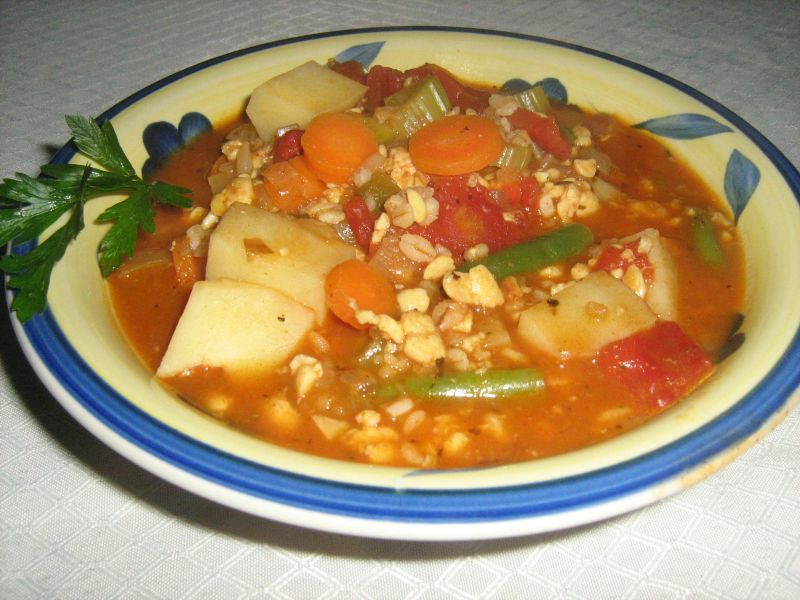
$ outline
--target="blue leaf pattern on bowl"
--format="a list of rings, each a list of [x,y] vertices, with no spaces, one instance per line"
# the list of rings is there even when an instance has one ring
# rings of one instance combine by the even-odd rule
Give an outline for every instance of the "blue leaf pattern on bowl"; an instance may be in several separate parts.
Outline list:
[[[367,69],[375,59],[385,43],[384,41],[370,43],[351,46],[340,53],[335,57],[335,61],[340,63],[354,60],[360,63]]]
[[[514,94],[524,91],[528,89],[533,86],[529,82],[523,79],[518,78],[514,78],[506,81],[501,87],[501,91],[509,93]]]
[[[729,159],[726,168],[724,179],[724,190],[726,198],[733,211],[736,222],[747,205],[760,180],[760,172],[754,163],[738,150],[734,150]]]
[[[552,77],[548,77],[540,80],[532,84],[523,79],[515,78],[508,80],[501,86],[501,90],[508,93],[517,93],[528,89],[536,85],[540,85],[550,99],[566,104],[568,100],[568,94],[566,88],[560,80]]]
[[[676,139],[694,139],[732,131],[729,127],[707,116],[693,113],[683,113],[664,117],[654,118],[634,125],[635,128],[643,129],[659,136]]]
[[[212,129],[212,125],[206,116],[198,112],[191,112],[184,115],[179,122],[178,129],[183,145],[187,144],[200,135]]]
[[[145,129],[142,136],[144,145],[148,153],[149,157],[156,161],[161,162],[167,158],[181,147],[182,143],[180,134],[177,128],[168,122],[160,121],[148,125]]]
[[[163,121],[151,123],[144,130],[142,136],[144,145],[149,157],[145,162],[142,168],[142,176],[147,179],[157,169],[175,152],[194,139],[199,135],[212,129],[211,121],[202,114],[197,112],[189,112],[182,117],[177,127],[170,123]]]
[[[568,96],[567,89],[559,79],[550,77],[538,81],[533,85],[541,85],[548,97],[563,104],[568,103]]]

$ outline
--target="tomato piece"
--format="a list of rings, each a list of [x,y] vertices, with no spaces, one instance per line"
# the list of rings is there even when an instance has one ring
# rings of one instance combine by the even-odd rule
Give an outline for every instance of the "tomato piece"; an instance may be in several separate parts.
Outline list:
[[[541,192],[540,186],[536,179],[519,170],[511,168],[501,168],[496,172],[495,182],[499,190],[497,197],[498,203],[505,213],[513,216],[515,222],[521,226],[524,231],[523,239],[528,239],[542,234],[542,224],[538,209]]]
[[[569,158],[571,151],[570,144],[561,133],[558,123],[554,116],[543,116],[523,108],[519,108],[513,114],[508,117],[510,124],[515,128],[525,130],[534,142],[545,151],[553,155],[561,161]]]
[[[357,196],[350,199],[344,206],[344,212],[357,243],[365,252],[369,251],[375,223],[375,218],[372,212],[363,198]]]
[[[284,211],[293,212],[319,195],[326,189],[324,184],[310,169],[303,156],[296,156],[286,161],[271,163],[262,169],[261,173],[264,180],[263,184],[269,198],[273,205]]]
[[[515,177],[512,177],[502,183],[501,190],[509,205],[518,207],[522,207],[535,210],[537,206],[541,190],[539,184],[533,177],[526,175],[519,174]]]
[[[373,112],[376,107],[383,105],[386,97],[395,93],[403,87],[404,76],[402,72],[395,69],[378,65],[371,67],[367,74],[365,83],[368,87],[365,97],[365,109],[369,112]]]
[[[632,265],[638,267],[641,272],[646,283],[651,284],[654,279],[654,268],[646,255],[638,253],[638,239],[626,244],[621,246],[617,244],[613,244],[606,247],[599,256],[595,265],[595,269],[610,272],[616,269],[621,269],[624,273]]]
[[[651,408],[663,408],[671,405],[698,386],[713,370],[712,362],[708,354],[683,332],[675,322],[669,321],[659,323],[652,327],[607,345],[598,353],[598,363],[602,369],[631,390],[637,399]]]
[[[274,146],[273,155],[275,162],[286,161],[294,157],[302,154],[301,138],[304,132],[300,129],[294,129],[286,132],[282,135],[276,138]]]
[[[334,62],[328,65],[328,68],[354,81],[363,85],[366,84],[366,74],[363,65],[359,62],[355,60],[351,60],[340,63]]]
[[[501,207],[490,199],[488,189],[482,186],[468,187],[468,177],[433,177],[432,181],[439,204],[439,217],[425,228],[415,224],[409,231],[420,234],[434,244],[442,244],[452,251],[457,262],[461,260],[464,251],[481,243],[487,244],[491,252],[523,240],[525,228],[519,224],[506,221]]]
[[[459,81],[448,71],[442,67],[432,64],[425,65],[406,71],[404,75],[415,82],[431,75],[437,76],[445,90],[452,105],[459,107],[463,110],[472,109],[479,113],[488,107],[490,92],[469,87]]]

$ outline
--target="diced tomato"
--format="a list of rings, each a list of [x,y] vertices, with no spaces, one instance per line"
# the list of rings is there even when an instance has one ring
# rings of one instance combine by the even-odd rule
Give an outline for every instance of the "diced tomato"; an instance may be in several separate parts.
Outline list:
[[[362,197],[357,196],[350,199],[344,206],[345,215],[358,245],[367,253],[369,250],[375,223],[375,217]]]
[[[368,89],[365,95],[365,108],[368,112],[372,112],[377,107],[383,105],[386,97],[400,90],[403,86],[404,77],[402,72],[395,69],[378,65],[371,67],[366,76],[366,83]]]
[[[511,177],[506,181],[503,181],[501,187],[505,200],[512,206],[530,208],[536,208],[540,194],[540,187],[538,183],[534,178],[527,175],[517,174],[517,176]]]
[[[264,180],[263,184],[269,198],[273,205],[284,211],[293,212],[321,194],[325,189],[324,183],[315,175],[302,156],[295,156],[287,161],[275,162],[266,166],[260,171]]]
[[[460,107],[462,110],[473,109],[480,114],[487,107],[490,92],[469,87],[459,81],[448,71],[442,67],[432,64],[426,64],[420,67],[406,71],[404,75],[415,82],[431,75],[437,76],[445,90],[452,105]]]
[[[487,244],[491,252],[524,239],[525,229],[523,225],[506,221],[501,207],[490,199],[488,189],[482,186],[468,187],[468,176],[457,177],[433,177],[432,182],[439,205],[438,218],[425,228],[415,224],[408,231],[419,234],[435,244],[442,244],[452,251],[456,260],[460,260],[465,250],[481,243]]]
[[[360,62],[353,60],[340,63],[334,62],[328,65],[330,69],[352,80],[362,84],[366,84],[366,74],[363,66]]]
[[[646,283],[651,284],[654,278],[654,269],[647,256],[638,252],[638,241],[636,240],[624,245],[612,244],[606,247],[599,256],[594,269],[610,272],[616,269],[621,269],[624,273],[632,265],[638,267],[641,272]],[[631,251],[626,254],[626,250]]]
[[[510,124],[515,128],[525,130],[536,144],[545,151],[553,155],[561,161],[569,158],[571,150],[570,143],[562,136],[557,120],[552,116],[543,116],[523,108],[519,108],[513,114],[508,117]]]
[[[521,170],[510,168],[501,168],[495,174],[495,187],[500,189],[492,193],[505,213],[513,216],[515,223],[520,224],[524,230],[524,240],[542,234],[542,223],[538,209],[538,202],[541,192],[539,184],[535,179]]]
[[[652,327],[607,345],[599,351],[598,362],[601,368],[629,388],[637,399],[652,408],[669,406],[698,386],[713,370],[712,362],[708,354],[686,335],[676,323],[671,321],[659,323]]]
[[[285,161],[302,154],[301,138],[304,132],[303,130],[297,129],[288,131],[276,138],[273,153],[274,162]]]

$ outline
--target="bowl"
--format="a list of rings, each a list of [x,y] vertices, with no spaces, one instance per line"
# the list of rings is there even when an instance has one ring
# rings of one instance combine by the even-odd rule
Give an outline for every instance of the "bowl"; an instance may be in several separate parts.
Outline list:
[[[674,154],[685,159],[729,206],[741,230],[748,269],[743,345],[720,365],[712,379],[678,405],[640,427],[608,441],[559,456],[497,467],[438,471],[369,466],[301,454],[242,434],[203,414],[164,390],[134,355],[119,332],[96,261],[96,249],[104,228],[90,224],[71,246],[52,274],[48,311],[21,325],[14,319],[15,332],[31,364],[51,393],[83,426],[123,456],[160,477],[216,502],[270,519],[326,531],[381,538],[431,540],[500,538],[562,529],[596,521],[653,503],[698,481],[728,463],[777,424],[797,402],[800,379],[800,174],[768,140],[724,106],[678,81],[630,61],[566,43],[516,34],[451,28],[412,27],[333,32],[265,44],[209,60],[152,84],[105,112],[99,119],[111,119],[124,149],[136,168],[151,167],[210,123],[222,121],[242,111],[249,93],[262,81],[309,60],[324,62],[331,57],[407,69],[431,61],[468,80],[499,84],[515,78],[546,82],[550,91],[580,105],[614,113],[661,138]],[[115,198],[88,202],[86,220],[89,224]],[[74,160],[73,147],[66,144],[53,159],[56,163]]]

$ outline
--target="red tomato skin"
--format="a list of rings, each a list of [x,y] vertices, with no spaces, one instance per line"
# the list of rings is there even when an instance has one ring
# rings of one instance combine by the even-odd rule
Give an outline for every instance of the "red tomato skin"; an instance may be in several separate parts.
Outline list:
[[[502,185],[501,190],[509,208],[524,209],[525,211],[532,212],[537,210],[541,191],[539,184],[533,177],[521,174],[518,178]]]
[[[437,76],[442,84],[452,105],[460,107],[462,110],[473,109],[480,114],[488,105],[489,92],[469,87],[458,81],[449,71],[435,64],[428,64],[406,71],[404,75],[415,82],[431,75]]]
[[[560,160],[565,160],[570,157],[571,149],[569,142],[563,136],[554,116],[543,116],[523,108],[519,108],[507,118],[513,127],[525,130],[534,142],[545,151],[550,153]]]
[[[301,139],[304,131],[299,129],[295,129],[286,132],[282,135],[276,138],[273,153],[273,157],[275,162],[285,161],[302,154]]]
[[[509,222],[504,219],[502,208],[490,198],[488,189],[482,186],[468,187],[468,176],[456,176],[450,177],[434,176],[431,181],[435,190],[434,194],[439,203],[439,217],[426,227],[415,225],[409,228],[409,232],[421,235],[434,244],[442,244],[451,250],[457,263],[461,261],[464,251],[481,243],[487,244],[491,252],[523,240],[525,229],[523,225]]]
[[[363,66],[359,61],[351,60],[340,63],[334,62],[328,66],[330,69],[358,83],[365,85],[366,83],[366,74]]]
[[[666,408],[698,386],[714,369],[709,355],[681,330],[677,323],[671,321],[658,323],[652,327],[607,345],[598,353],[598,363],[601,369],[625,385],[637,399],[649,408]]]
[[[620,269],[624,272],[632,265],[638,267],[641,272],[646,283],[651,284],[654,279],[654,269],[647,256],[638,252],[638,241],[634,240],[620,248],[613,245],[606,247],[600,255],[594,267],[595,270],[603,270],[609,273],[616,269]],[[624,258],[622,255],[625,250],[630,250],[634,256],[633,260]]]
[[[403,86],[404,76],[402,72],[395,69],[379,65],[375,65],[366,73],[365,83],[368,87],[364,101],[366,110],[371,113],[375,108],[384,104],[385,98],[399,91]]]
[[[370,246],[375,223],[375,218],[363,198],[357,196],[352,198],[345,204],[344,209],[345,215],[358,245],[366,252],[370,251]]]

